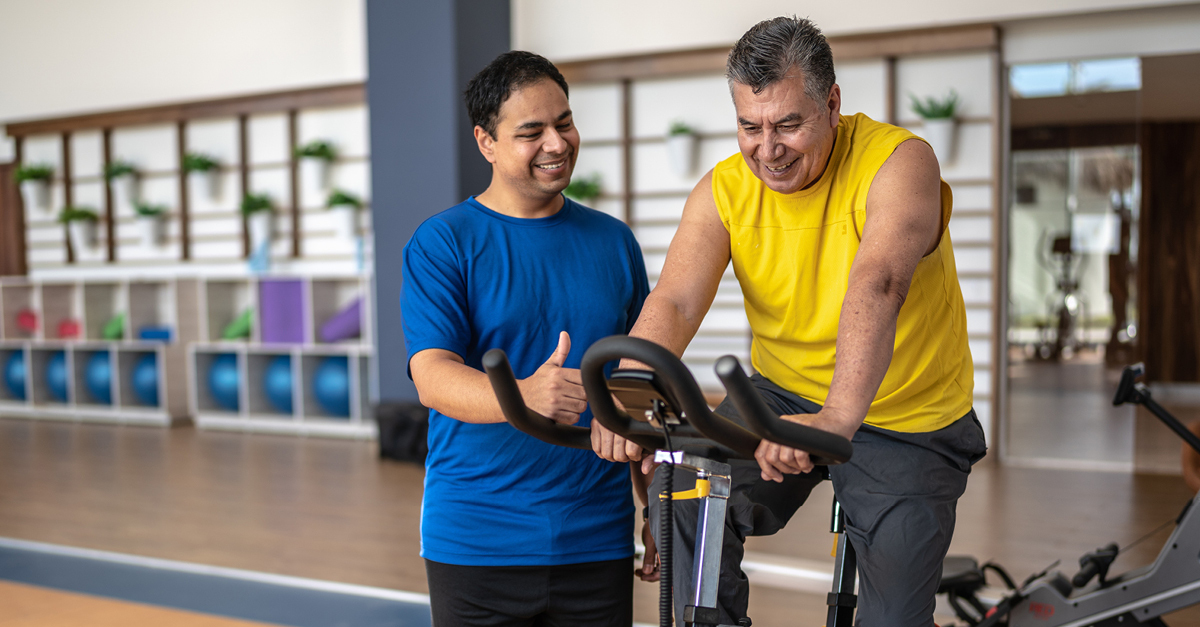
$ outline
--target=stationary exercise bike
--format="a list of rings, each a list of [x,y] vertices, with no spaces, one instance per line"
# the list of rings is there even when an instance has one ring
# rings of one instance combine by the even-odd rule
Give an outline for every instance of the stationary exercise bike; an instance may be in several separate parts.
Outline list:
[[[1050,569],[1029,577],[1021,586],[1016,586],[1003,570],[990,563],[981,569],[972,558],[948,557],[943,578],[941,591],[946,593],[958,617],[973,627],[1109,627],[1137,625],[1166,627],[1161,615],[1200,603],[1200,508],[1194,507],[1200,495],[1187,503],[1175,521],[1176,527],[1153,564],[1116,576],[1109,576],[1109,568],[1119,553],[1118,545],[1113,543],[1079,558],[1080,569],[1072,578]],[[1125,367],[1113,401],[1115,407],[1129,402],[1143,405],[1199,453],[1200,439],[1151,398],[1150,389],[1135,380],[1144,374],[1143,364]],[[997,571],[1010,590],[995,606],[989,607],[980,600],[977,593],[984,587],[984,569]]]
[[[690,372],[671,351],[651,342],[625,336],[613,336],[596,342],[585,354],[581,365],[581,378],[594,416],[608,429],[654,453],[656,462],[683,467],[696,473],[696,488],[688,493],[673,493],[672,472],[666,472],[660,548],[661,564],[660,622],[670,626],[673,609],[671,577],[672,498],[699,498],[694,570],[695,590],[690,590],[683,618],[686,625],[697,627],[734,627],[718,625],[717,595],[726,506],[731,487],[731,459],[752,459],[762,438],[809,453],[815,464],[827,466],[848,461],[853,450],[844,437],[780,419],[758,395],[735,357],[725,355],[716,362],[716,371],[749,430],[712,412]],[[484,355],[483,364],[507,420],[517,428],[548,443],[591,451],[590,429],[555,423],[526,407],[504,352],[495,348]],[[855,604],[856,555],[841,529],[845,521],[835,501],[832,531],[839,533],[833,590],[828,598],[828,627],[851,627]],[[619,369],[606,376],[606,365],[624,358],[647,364],[650,370]],[[737,626],[750,626],[749,618],[742,618]],[[625,409],[618,409],[612,397],[616,397]]]

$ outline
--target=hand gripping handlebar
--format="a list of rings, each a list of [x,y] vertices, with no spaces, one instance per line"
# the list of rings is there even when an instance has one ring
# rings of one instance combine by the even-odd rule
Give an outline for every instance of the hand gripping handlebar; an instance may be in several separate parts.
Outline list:
[[[609,390],[604,370],[609,361],[632,359],[647,365],[658,373],[679,405],[684,419],[710,446],[715,446],[728,456],[752,459],[761,438],[810,453],[814,465],[831,465],[848,461],[852,451],[851,443],[841,436],[781,419],[762,401],[735,357],[726,356],[717,361],[716,371],[736,408],[749,426],[750,430],[710,411],[701,390],[688,370],[672,352],[647,340],[625,336],[612,336],[596,342],[585,354],[581,366],[581,375],[586,394],[595,418],[611,431],[651,451],[666,447],[662,433],[648,423],[637,421],[616,407]],[[514,426],[547,443],[582,449],[591,449],[589,429],[556,423],[526,408],[504,352],[494,348],[483,357],[483,365],[506,417]],[[678,437],[672,436],[673,443],[697,440],[686,436],[690,430],[682,429]]]

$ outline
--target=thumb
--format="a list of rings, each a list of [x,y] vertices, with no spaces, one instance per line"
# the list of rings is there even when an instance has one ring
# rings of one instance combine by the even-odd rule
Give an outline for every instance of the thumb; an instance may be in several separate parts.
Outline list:
[[[570,351],[571,344],[569,334],[565,331],[560,332],[557,348],[546,362],[558,367],[562,367]]]

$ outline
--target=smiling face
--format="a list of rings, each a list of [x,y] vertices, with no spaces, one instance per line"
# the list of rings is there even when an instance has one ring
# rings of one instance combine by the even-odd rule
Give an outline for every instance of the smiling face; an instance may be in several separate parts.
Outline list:
[[[753,173],[773,191],[781,193],[792,193],[808,187],[819,179],[826,166],[833,147],[840,110],[840,88],[834,84],[825,103],[815,101],[806,94],[804,78],[798,70],[794,70],[785,77],[769,85],[756,95],[751,87],[734,82],[732,91],[738,122],[738,142],[743,158]]]
[[[500,107],[494,138],[479,126],[475,126],[475,136],[482,153],[493,166],[492,188],[506,196],[515,196],[532,203],[549,202],[567,187],[578,154],[579,138],[566,95],[561,87],[548,77],[515,90]]]

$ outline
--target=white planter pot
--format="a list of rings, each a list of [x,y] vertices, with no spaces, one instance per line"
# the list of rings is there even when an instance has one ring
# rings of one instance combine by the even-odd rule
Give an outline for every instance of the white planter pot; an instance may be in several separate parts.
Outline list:
[[[197,205],[211,205],[219,202],[221,197],[221,175],[217,170],[202,172],[189,172],[188,177],[189,192],[193,201],[193,209]]]
[[[689,134],[668,135],[666,143],[669,163],[673,171],[680,177],[687,177],[693,172],[696,158],[698,143],[697,135]]]
[[[113,197],[114,209],[117,213],[132,211],[134,203],[138,200],[137,191],[137,178],[131,175],[117,177],[111,181],[111,185]]]
[[[94,248],[97,238],[97,222],[93,220],[83,220],[75,220],[68,223],[68,230],[72,245],[77,253]]]
[[[143,245],[147,248],[154,248],[160,245],[164,239],[165,229],[165,220],[160,216],[138,216],[138,223]]]
[[[21,182],[20,189],[25,207],[29,211],[46,211],[49,209],[50,191],[49,181],[40,180],[26,180]]]
[[[324,159],[314,158],[300,158],[300,176],[305,185],[317,190],[323,195],[328,192],[331,184],[331,170],[330,163]]]
[[[940,163],[944,165],[954,160],[955,139],[957,124],[956,120],[952,118],[944,119],[930,119],[924,120],[920,135],[927,140],[934,151]]]
[[[248,221],[250,239],[251,247],[251,251],[256,252],[261,248],[264,242],[268,242],[272,236],[273,211],[269,210],[254,212],[249,216]]]
[[[358,209],[351,206],[336,206],[329,209],[334,221],[335,230],[338,238],[343,239],[352,239],[358,236]]]

